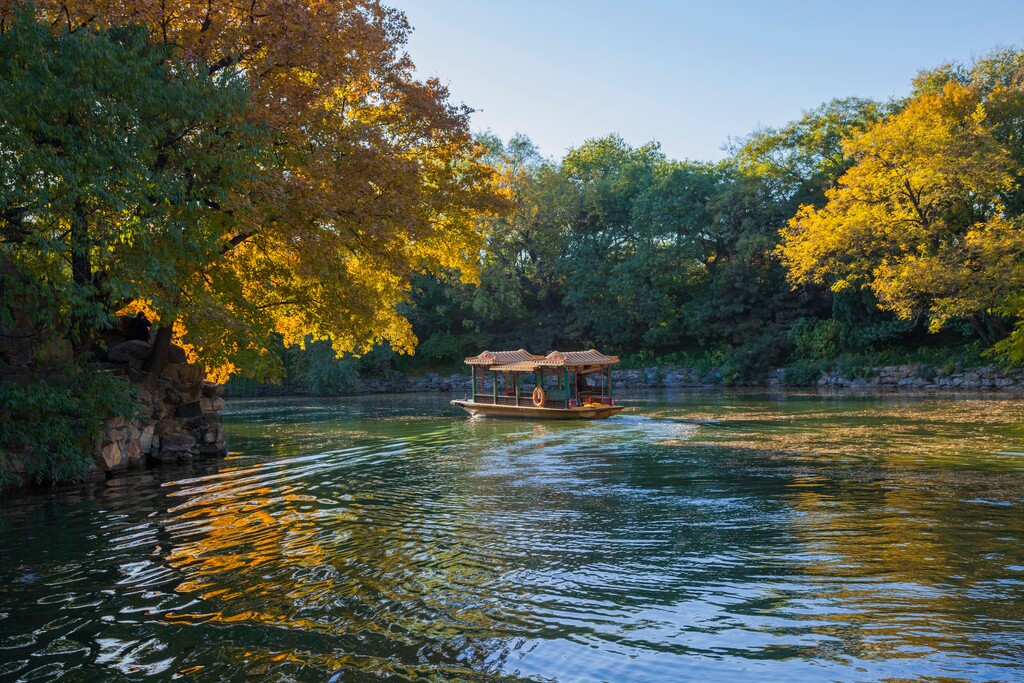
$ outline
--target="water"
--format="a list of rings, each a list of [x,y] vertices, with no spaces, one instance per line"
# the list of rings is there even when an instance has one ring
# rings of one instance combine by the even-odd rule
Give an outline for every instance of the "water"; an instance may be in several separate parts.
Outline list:
[[[573,423],[468,419],[437,396],[231,402],[226,420],[232,456],[220,462],[138,471],[103,483],[8,497],[0,502],[0,680],[493,681],[923,680],[1024,681],[1024,431],[1020,399],[860,397],[691,392],[633,396],[630,410],[608,421]]]

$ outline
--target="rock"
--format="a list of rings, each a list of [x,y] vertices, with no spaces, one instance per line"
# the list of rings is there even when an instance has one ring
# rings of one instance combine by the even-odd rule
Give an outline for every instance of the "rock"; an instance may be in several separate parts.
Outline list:
[[[175,415],[176,417],[185,419],[198,417],[202,416],[204,412],[201,401],[194,401],[192,402],[184,403],[178,406],[175,411]]]
[[[161,449],[158,451],[154,451],[150,457],[155,460],[162,463],[167,462],[174,462],[191,460],[193,455],[191,450],[171,450]]]
[[[120,427],[106,430],[102,438],[107,442],[111,442],[124,441],[127,435],[128,430],[124,427]]]
[[[200,445],[199,450],[200,455],[207,456],[212,456],[223,457],[227,455],[226,445],[224,441],[219,441],[213,444],[205,444]]]
[[[148,454],[152,448],[154,439],[154,424],[147,424],[142,431],[139,440],[140,449],[143,454]]]
[[[169,433],[160,437],[160,451],[190,451],[196,445],[196,441],[192,436],[178,433]]]
[[[206,381],[202,381],[202,396],[210,398],[221,397],[224,393],[224,387],[222,384]]]
[[[136,440],[132,440],[125,443],[124,454],[130,464],[137,464],[141,461],[142,453],[140,442]]]
[[[175,344],[169,344],[167,356],[168,363],[179,364],[187,363],[187,355],[185,351],[182,347]]]
[[[100,450],[99,459],[105,471],[111,471],[122,468],[128,464],[120,443],[112,442],[104,445]]]
[[[203,413],[212,413],[221,410],[225,405],[225,401],[221,398],[202,398],[200,401]]]
[[[162,376],[166,377],[184,386],[190,386],[198,383],[202,381],[206,371],[202,365],[183,363],[173,363],[167,365],[162,372]]]
[[[107,353],[108,359],[113,362],[126,363],[134,361],[140,361],[148,358],[152,347],[146,342],[139,340],[130,340],[118,344],[110,348]]]

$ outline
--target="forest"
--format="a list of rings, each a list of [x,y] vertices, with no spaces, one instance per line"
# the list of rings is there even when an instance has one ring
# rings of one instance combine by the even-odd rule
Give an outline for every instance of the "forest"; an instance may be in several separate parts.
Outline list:
[[[1020,365],[1024,360],[1022,231],[1024,152],[1024,54],[1003,49],[969,64],[945,64],[917,75],[904,98],[884,103],[852,98],[829,101],[783,127],[762,129],[729,143],[725,160],[713,162],[667,160],[656,141],[636,148],[614,134],[589,140],[557,160],[544,158],[524,134],[504,141],[487,132],[476,136],[511,197],[511,210],[487,218],[478,282],[467,282],[458,270],[417,274],[401,310],[419,341],[415,356],[402,357],[383,344],[365,357],[336,360],[326,346],[290,350],[279,344],[277,352],[290,385],[317,392],[350,390],[358,373],[457,371],[462,359],[485,348],[525,348],[541,353],[556,348],[596,348],[622,356],[626,366],[670,365],[718,369],[725,383],[757,383],[771,369],[785,365],[789,384],[813,383],[823,370],[836,367],[855,372],[883,364],[926,362],[939,366]]]
[[[156,326],[155,350],[175,344],[240,393],[263,381],[323,394],[350,391],[357,376],[459,369],[462,358],[486,348],[599,348],[633,366],[674,364],[718,368],[725,383],[756,383],[771,369],[786,365],[791,382],[813,378],[827,366],[922,360],[945,364],[1024,364],[1024,188],[1024,52],[1004,48],[968,64],[948,63],[919,73],[903,98],[881,103],[852,97],[827,102],[790,123],[728,141],[723,161],[668,160],[655,141],[636,147],[615,134],[592,138],[558,159],[544,157],[525,134],[503,140],[488,132],[472,134],[471,108],[453,102],[439,80],[418,80],[404,47],[410,27],[402,13],[370,1],[354,3],[340,15],[297,3],[249,16],[226,4],[41,2],[7,7],[0,16],[0,278],[0,327],[35,334],[45,328],[71,350],[61,356],[70,376],[90,377],[97,341],[119,316],[143,312]],[[29,400],[32,387],[4,385],[5,402]]]

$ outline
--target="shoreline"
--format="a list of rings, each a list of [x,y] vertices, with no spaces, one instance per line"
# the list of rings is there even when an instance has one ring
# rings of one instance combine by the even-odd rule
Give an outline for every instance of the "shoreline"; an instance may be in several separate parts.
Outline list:
[[[927,393],[968,392],[1015,394],[1024,392],[1024,368],[1004,370],[993,365],[958,369],[944,368],[921,363],[869,368],[847,375],[835,370],[826,370],[810,382],[793,382],[792,369],[778,368],[758,382],[729,384],[723,381],[721,370],[669,367],[614,370],[612,374],[615,391],[690,388],[756,388],[793,390],[823,388],[903,392],[918,391]],[[228,384],[225,399],[319,396],[349,396],[430,393],[469,393],[470,375],[427,373],[419,376],[397,375],[391,378],[359,377],[355,389],[336,392],[310,392],[300,387],[286,387],[282,385],[259,385],[254,392],[234,392]]]

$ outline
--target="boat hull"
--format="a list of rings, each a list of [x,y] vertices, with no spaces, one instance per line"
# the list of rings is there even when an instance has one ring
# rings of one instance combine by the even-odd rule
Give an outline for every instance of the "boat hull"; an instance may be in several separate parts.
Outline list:
[[[477,416],[547,419],[603,419],[614,415],[623,410],[625,406],[616,406],[602,405],[567,408],[546,408],[531,406],[516,406],[485,404],[464,400],[452,400],[451,405],[462,408],[472,415]]]

